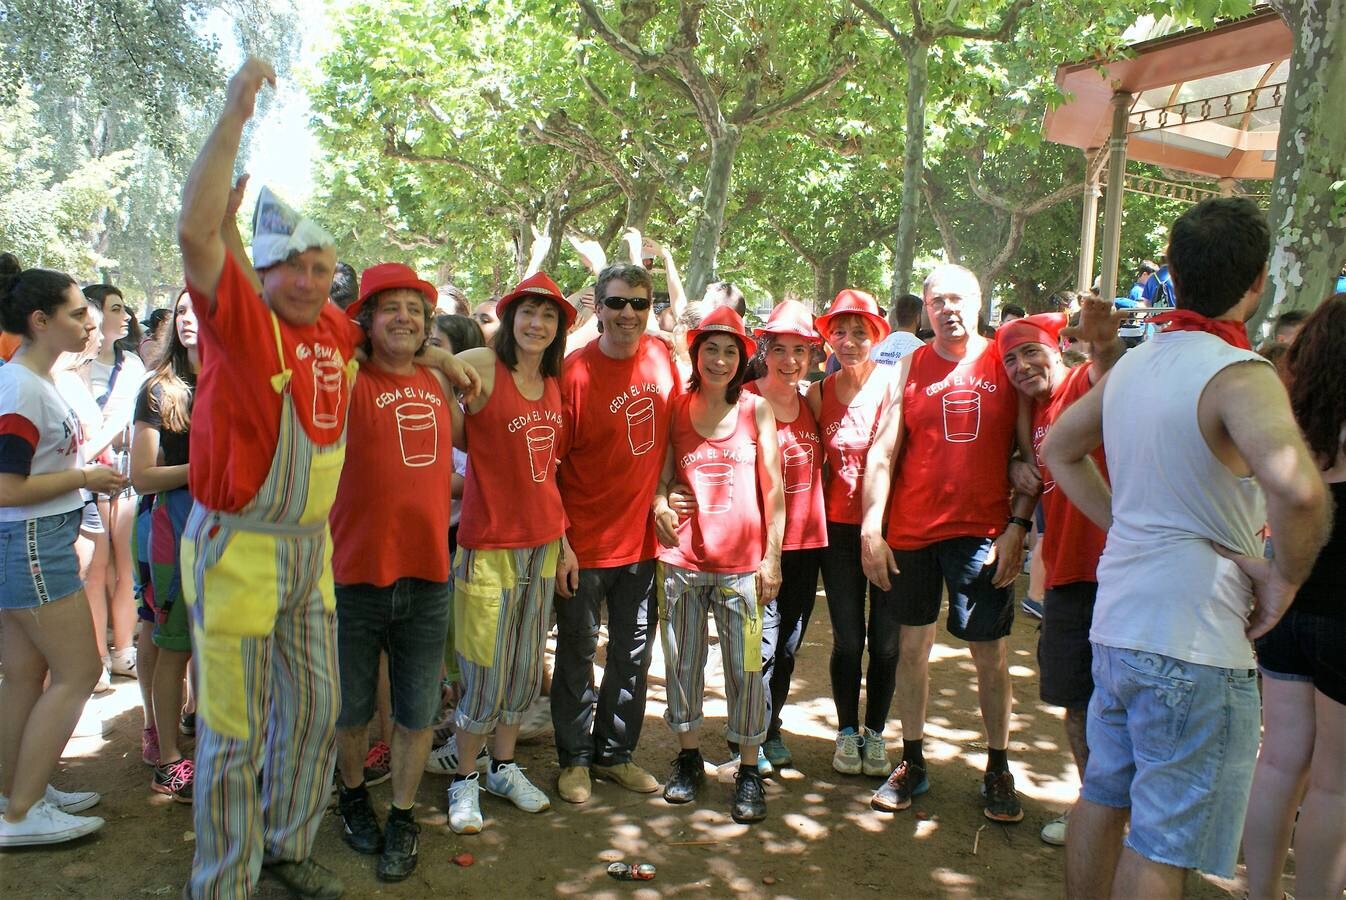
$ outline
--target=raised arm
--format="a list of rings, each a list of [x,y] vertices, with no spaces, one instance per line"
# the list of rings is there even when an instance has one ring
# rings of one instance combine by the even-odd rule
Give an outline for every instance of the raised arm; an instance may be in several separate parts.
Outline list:
[[[1126,348],[1119,336],[1119,329],[1126,317],[1124,312],[1115,308],[1114,304],[1090,294],[1082,299],[1078,324],[1061,330],[1062,336],[1089,343],[1091,360],[1089,374],[1091,384],[1096,384],[1120,358]]]
[[[178,223],[178,240],[182,253],[185,278],[196,290],[208,298],[213,308],[215,293],[224,264],[226,249],[222,233],[222,225],[229,201],[233,170],[245,124],[253,115],[257,95],[264,84],[276,85],[275,71],[270,64],[260,59],[250,58],[229,82],[225,107],[193,166],[186,183]]]

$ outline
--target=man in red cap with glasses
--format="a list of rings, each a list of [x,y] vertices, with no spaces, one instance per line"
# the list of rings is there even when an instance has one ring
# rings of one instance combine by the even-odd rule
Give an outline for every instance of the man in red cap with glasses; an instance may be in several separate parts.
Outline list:
[[[416,867],[419,829],[411,814],[416,792],[430,750],[440,697],[440,673],[450,614],[448,541],[453,432],[458,406],[442,374],[415,364],[433,319],[438,292],[406,265],[385,262],[361,273],[359,297],[346,314],[365,329],[367,358],[353,387],[347,423],[349,447],[331,516],[341,707],[337,723],[339,806],[344,840],[359,853],[380,854],[375,873],[382,881],[401,881]],[[375,710],[380,654],[387,649],[395,726],[391,743],[392,801],[385,830],[379,827],[363,777],[369,724]]]
[[[1030,435],[1021,437],[1020,445],[1032,447],[1042,482],[1041,502],[1045,526],[1039,548],[1046,568],[1046,589],[1038,649],[1041,700],[1065,710],[1065,730],[1078,771],[1082,777],[1088,757],[1085,729],[1088,703],[1093,691],[1092,656],[1089,634],[1097,588],[1096,568],[1106,534],[1084,516],[1054,484],[1039,455],[1044,438],[1057,417],[1091,388],[1121,356],[1124,347],[1117,332],[1124,315],[1099,298],[1084,299],[1078,328],[1066,328],[1065,313],[1046,313],[1021,318],[999,328],[995,347],[1015,388],[1032,403]],[[1092,363],[1068,369],[1061,358],[1060,337],[1072,337],[1089,345]],[[1041,829],[1042,840],[1057,846],[1064,845],[1067,816],[1063,814]],[[1105,455],[1100,445],[1093,457],[1106,478]]]
[[[590,771],[633,791],[646,794],[659,790],[658,780],[632,760],[644,719],[647,674],[653,646],[653,582],[657,549],[650,510],[667,446],[669,400],[681,390],[667,344],[647,332],[652,299],[651,275],[638,264],[614,264],[599,272],[594,295],[601,336],[567,358],[560,378],[565,424],[558,481],[569,524],[567,531],[575,565],[558,571],[556,613],[558,636],[550,703],[560,767],[558,791],[567,802],[582,803],[591,797]],[[607,660],[601,685],[595,690],[593,667],[604,604],[608,620]]]
[[[1014,615],[1012,588],[1036,496],[1019,494],[1012,503],[1008,472],[1021,402],[993,345],[977,333],[982,291],[974,274],[961,266],[937,267],[923,284],[924,302],[935,332],[935,341],[903,359],[867,459],[861,539],[862,561],[867,578],[892,595],[901,629],[896,695],[903,728],[903,758],[871,801],[876,810],[895,811],[909,807],[913,796],[930,789],[922,746],[929,683],[928,664],[944,589],[949,595],[948,629],[953,636],[967,641],[976,668],[978,693],[989,753],[982,789],[986,817],[1006,824],[1023,819],[1007,757],[1012,697],[1006,646]]]

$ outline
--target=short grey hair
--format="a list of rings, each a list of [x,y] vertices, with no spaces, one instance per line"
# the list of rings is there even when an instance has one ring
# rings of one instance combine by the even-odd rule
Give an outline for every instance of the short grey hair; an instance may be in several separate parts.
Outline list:
[[[923,282],[922,291],[923,298],[930,294],[932,286],[938,283],[956,279],[964,279],[973,287],[973,293],[979,305],[982,299],[980,283],[975,273],[962,265],[952,264],[943,264],[932,270]]]

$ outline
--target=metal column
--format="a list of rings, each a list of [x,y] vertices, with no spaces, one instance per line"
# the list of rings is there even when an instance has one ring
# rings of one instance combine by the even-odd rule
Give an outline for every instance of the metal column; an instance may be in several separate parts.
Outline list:
[[[1098,175],[1098,167],[1093,164],[1093,151],[1085,151],[1086,161],[1086,188],[1084,196],[1077,283],[1077,290],[1081,293],[1088,292],[1092,286],[1094,274],[1094,262],[1096,251],[1096,244],[1098,201],[1102,194]]]
[[[1104,217],[1100,296],[1109,300],[1117,296],[1117,281],[1119,266],[1120,236],[1125,177],[1128,115],[1133,96],[1125,92],[1117,92],[1112,99],[1112,127],[1108,145],[1108,175]]]

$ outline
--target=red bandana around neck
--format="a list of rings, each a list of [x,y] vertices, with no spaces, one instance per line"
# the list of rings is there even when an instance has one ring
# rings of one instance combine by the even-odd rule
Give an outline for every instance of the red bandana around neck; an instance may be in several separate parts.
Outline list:
[[[1240,322],[1213,319],[1191,310],[1175,309],[1149,320],[1154,324],[1165,326],[1164,332],[1185,331],[1199,331],[1214,334],[1229,344],[1240,349],[1251,350],[1251,345],[1244,325]]]

